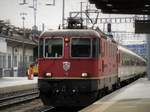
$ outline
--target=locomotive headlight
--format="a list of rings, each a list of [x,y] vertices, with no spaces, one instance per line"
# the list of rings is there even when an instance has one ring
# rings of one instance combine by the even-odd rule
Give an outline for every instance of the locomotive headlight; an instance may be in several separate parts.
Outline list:
[[[82,73],[81,76],[83,77],[87,77],[89,75],[86,73]]]
[[[52,77],[52,73],[46,73],[45,75],[48,77]]]

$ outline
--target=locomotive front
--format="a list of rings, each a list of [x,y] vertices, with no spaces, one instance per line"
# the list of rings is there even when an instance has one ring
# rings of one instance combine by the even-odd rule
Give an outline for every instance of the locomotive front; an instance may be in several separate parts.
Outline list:
[[[56,31],[51,31],[43,33],[40,37],[39,44],[39,61],[38,59],[39,75],[38,84],[40,92],[40,96],[42,100],[45,105],[58,106],[84,106],[89,104],[95,100],[95,95],[96,95],[95,91],[97,90],[97,78],[99,73],[98,72],[98,58],[100,54],[100,40],[99,35],[96,31],[92,30],[60,30]]]

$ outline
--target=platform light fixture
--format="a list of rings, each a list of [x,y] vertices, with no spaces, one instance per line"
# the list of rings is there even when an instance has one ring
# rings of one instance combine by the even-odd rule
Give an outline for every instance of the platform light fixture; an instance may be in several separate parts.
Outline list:
[[[145,7],[150,7],[150,4],[145,4]]]
[[[148,10],[144,9],[145,10],[141,10],[144,12],[148,12]]]
[[[54,2],[50,3],[47,3],[46,6],[55,6],[55,0],[52,1]]]
[[[118,12],[118,10],[116,9],[112,9],[113,12]]]
[[[106,4],[107,7],[112,7],[114,5],[110,4]]]

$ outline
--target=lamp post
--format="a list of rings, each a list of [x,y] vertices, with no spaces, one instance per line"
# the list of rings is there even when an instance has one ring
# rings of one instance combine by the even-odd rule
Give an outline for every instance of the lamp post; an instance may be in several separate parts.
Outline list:
[[[65,13],[65,0],[63,0],[62,7],[62,29],[64,29],[64,21],[65,15],[64,17]]]
[[[34,24],[33,29],[34,33],[33,31],[33,36],[37,35],[36,34],[36,32],[38,29],[36,23],[37,25],[37,0],[33,0],[33,5],[31,6],[29,6],[29,8],[33,8]],[[47,3],[46,6],[55,6],[55,0],[52,1],[54,2],[50,3]]]
[[[20,16],[22,16],[22,23],[23,27],[22,25],[23,29],[23,33],[22,46],[23,51],[22,52],[22,66],[23,64],[22,69],[22,74],[26,75],[25,74],[25,65],[24,67],[25,63],[24,61],[25,55],[25,47],[24,43],[25,33],[25,15],[26,17],[27,13],[22,12],[24,13],[20,13]]]
[[[34,33],[34,35],[37,30],[38,29],[36,24],[37,22],[37,0],[33,0],[33,5],[28,7],[33,9],[34,23],[33,27]],[[62,3],[62,28],[64,28],[64,22],[65,16],[64,18],[65,12],[65,0],[63,0]],[[53,0],[52,3],[47,3],[46,6],[55,6],[55,0]],[[27,0],[23,0],[23,2],[19,4],[22,5],[29,4],[25,1]]]
[[[33,5],[28,7],[33,9],[34,22],[33,31],[34,29],[34,35],[36,30],[37,32],[37,26],[36,24],[37,20],[36,22],[37,17],[36,19],[37,13],[37,0],[33,0]]]
[[[22,25],[24,31],[25,29],[25,16],[28,14],[24,12],[19,14],[21,15],[19,16],[22,16],[22,24],[23,26]]]

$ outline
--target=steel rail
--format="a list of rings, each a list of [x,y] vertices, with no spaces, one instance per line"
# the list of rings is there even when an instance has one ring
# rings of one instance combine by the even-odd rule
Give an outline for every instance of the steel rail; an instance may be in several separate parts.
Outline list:
[[[13,95],[13,94],[10,96],[0,98],[0,109],[9,105],[11,105],[22,102],[34,99],[39,97],[39,91],[37,90],[33,90],[35,91],[28,91],[26,92],[24,91],[20,93],[16,94]]]
[[[38,109],[38,112],[49,112],[54,110],[55,108],[51,106],[46,106],[42,107],[39,111]]]

